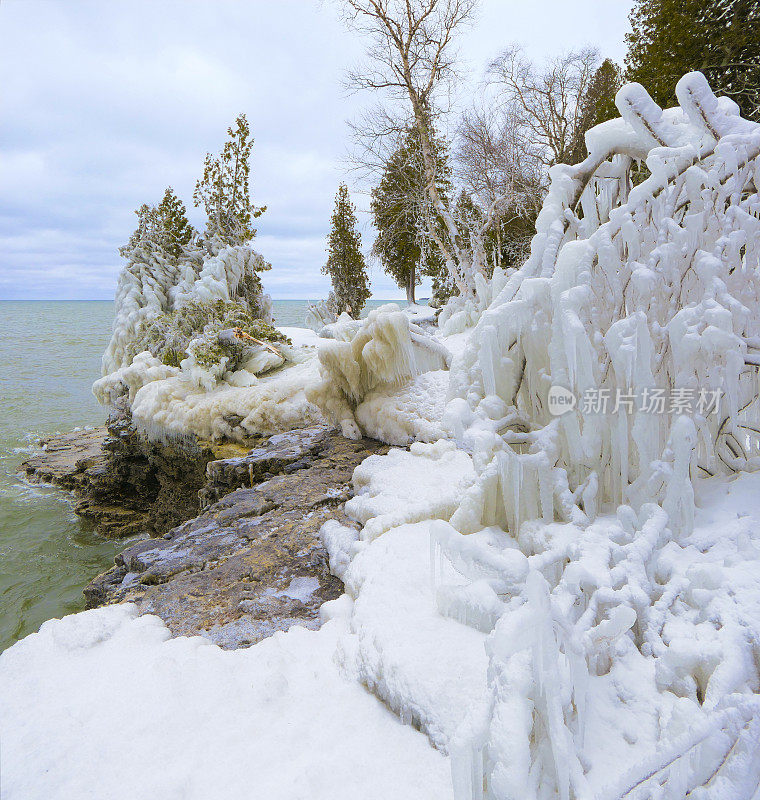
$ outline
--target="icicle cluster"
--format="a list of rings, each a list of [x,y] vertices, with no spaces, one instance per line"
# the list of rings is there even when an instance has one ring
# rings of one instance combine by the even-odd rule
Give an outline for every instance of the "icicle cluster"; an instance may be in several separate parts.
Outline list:
[[[615,101],[622,116],[587,133],[588,158],[578,166],[556,166],[527,263],[507,280],[481,318],[464,353],[452,366],[447,425],[459,443],[472,452],[478,480],[448,524],[441,522],[433,537],[434,563],[443,558],[469,583],[438,587],[439,611],[491,633],[488,642],[491,699],[488,708],[474,709],[452,749],[457,800],[568,800],[594,797],[587,779],[590,765],[584,749],[588,687],[625,663],[644,675],[653,663],[657,691],[690,701],[688,718],[674,717],[659,733],[664,746],[605,789],[606,798],[754,797],[760,777],[760,713],[756,638],[726,588],[720,612],[703,606],[720,589],[721,557],[691,538],[695,485],[701,478],[760,466],[757,368],[760,364],[760,126],[740,118],[735,103],[713,95],[701,73],[690,73],[677,84],[679,107],[662,111],[636,83],[622,88]],[[493,525],[512,534],[506,550],[486,545],[478,532]],[[640,400],[662,391],[671,408],[641,408]],[[564,396],[570,410],[553,416],[549,399]],[[721,399],[716,412],[699,402],[716,391]],[[695,401],[687,413],[672,403],[687,393]],[[595,517],[604,505],[617,507],[617,519]],[[610,400],[606,410],[583,400],[592,394]],[[642,160],[650,175],[635,186]]]
[[[636,83],[621,88],[616,100],[622,116],[587,132],[588,158],[579,165],[553,167],[551,189],[540,214],[529,260],[506,283],[481,318],[464,355],[453,365],[448,419],[455,436],[476,455],[481,481],[455,522],[465,532],[493,523],[516,532],[522,519],[571,519],[579,512],[592,519],[600,503],[665,503],[673,513],[671,524],[688,528],[690,512],[684,497],[693,478],[760,464],[757,366],[760,362],[760,197],[758,193],[760,126],[740,118],[733,102],[714,96],[700,73],[690,73],[677,84],[680,107],[662,111]],[[563,387],[576,397],[575,409],[554,418],[548,404],[551,387]],[[694,413],[682,423],[672,409],[678,397],[693,397]],[[650,177],[632,187],[634,165],[645,158]],[[658,396],[659,389],[668,400],[663,414],[641,402]]]
[[[340,427],[344,437],[358,439],[363,435],[356,416],[357,407],[374,391],[392,388],[397,389],[423,373],[448,368],[451,358],[447,349],[436,339],[410,320],[409,315],[400,310],[395,304],[388,304],[370,312],[365,320],[353,320],[346,314],[341,315],[337,322],[325,327],[330,337],[319,346],[320,382],[307,387],[307,396],[325,415]]]

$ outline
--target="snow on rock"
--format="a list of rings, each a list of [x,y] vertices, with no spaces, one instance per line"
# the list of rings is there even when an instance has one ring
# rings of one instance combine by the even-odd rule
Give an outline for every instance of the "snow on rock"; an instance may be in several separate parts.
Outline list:
[[[405,726],[360,685],[343,677],[334,659],[346,626],[337,619],[315,632],[294,628],[244,650],[225,652],[201,637],[169,639],[169,632],[156,616],[137,616],[133,605],[116,605],[50,621],[0,656],[0,728],[3,744],[3,798],[9,800],[67,800],[90,797],[131,800],[136,797],[184,798],[266,798],[270,800],[398,798],[439,800],[452,797],[447,760],[410,726]]]
[[[451,442],[442,440],[433,444],[413,443],[408,451],[393,448],[386,456],[369,456],[354,471],[353,482],[356,495],[346,503],[345,512],[362,525],[362,539],[371,540],[393,527],[407,523],[425,520],[449,519],[456,509],[461,495],[476,478],[470,456]]]
[[[320,342],[320,337],[314,331],[307,328],[292,327],[278,326],[278,330],[290,339],[295,347],[316,348]]]
[[[322,527],[321,536],[330,557],[330,570],[344,581],[347,599],[326,609],[329,616],[338,615],[349,621],[351,635],[342,641],[343,665],[347,672],[366,685],[405,720],[424,730],[438,747],[446,750],[473,706],[481,706],[487,699],[485,635],[438,611],[437,588],[431,580],[431,536],[436,525],[451,516],[461,491],[475,478],[469,456],[449,442],[440,441],[435,444],[414,443],[408,452],[394,449],[384,456],[370,457],[355,469],[353,480],[357,495],[346,504],[346,514],[364,525],[360,532],[331,520]],[[451,569],[446,574],[455,585],[467,583]]]
[[[409,317],[394,304],[388,304],[370,312],[365,320],[354,320],[343,314],[334,325],[330,326],[330,338],[320,346],[319,356],[321,379],[308,387],[307,396],[349,438],[359,438],[363,433],[355,414],[356,409],[371,393],[376,392],[373,410],[366,416],[370,420],[382,417],[381,403],[423,373],[448,368],[450,360],[450,353],[439,341],[409,321]],[[407,441],[414,423],[405,423]],[[410,405],[407,412],[412,415],[414,411]]]

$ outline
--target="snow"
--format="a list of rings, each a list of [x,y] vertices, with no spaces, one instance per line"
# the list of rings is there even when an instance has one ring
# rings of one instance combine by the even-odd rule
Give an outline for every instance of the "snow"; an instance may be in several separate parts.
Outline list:
[[[168,629],[154,616],[137,617],[132,604],[84,612],[51,622],[0,656],[0,721],[3,745],[3,798],[9,800],[97,797],[130,800],[139,796],[192,799],[265,797],[271,800],[399,798],[439,800],[452,797],[447,761],[419,732],[400,724],[381,702],[340,674],[333,657],[346,625],[336,619],[315,632],[297,628],[273,636],[246,650],[224,651],[200,637],[170,639]]]
[[[318,334],[307,328],[278,326],[278,330],[287,336],[292,342],[295,347],[302,347],[306,348],[319,346],[320,338]]]
[[[369,456],[354,471],[353,482],[356,495],[346,503],[346,513],[363,525],[362,538],[368,541],[397,525],[424,520],[449,519],[456,509],[461,495],[476,478],[469,455],[457,449],[454,443],[442,440],[434,444],[413,443],[408,451],[393,449],[385,456]]]
[[[442,420],[446,402],[449,378],[448,370],[435,370],[417,376],[398,388],[387,388],[377,389],[367,394],[355,410],[355,419],[366,436],[394,445],[404,446],[413,442],[434,442],[444,437],[445,433]]]

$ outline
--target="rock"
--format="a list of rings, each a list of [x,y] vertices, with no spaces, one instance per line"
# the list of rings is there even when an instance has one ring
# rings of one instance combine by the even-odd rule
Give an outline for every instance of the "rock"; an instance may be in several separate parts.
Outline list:
[[[107,428],[101,427],[76,431],[66,434],[50,437],[41,441],[42,451],[23,463],[22,468],[30,478],[42,482],[54,484],[71,491],[79,490],[88,481],[87,470],[104,466],[107,458],[101,447],[108,435]]]
[[[329,429],[325,426],[316,426],[274,435],[269,438],[266,445],[254,448],[244,456],[214,461],[207,464],[206,471],[207,483],[200,495],[201,507],[205,507],[237,488],[246,486],[251,487],[265,478],[282,472],[305,468],[313,462],[309,459],[324,450],[329,438]]]
[[[208,483],[201,494],[210,499],[237,483],[237,488],[221,497],[198,516],[169,531],[164,538],[142,541],[127,548],[116,560],[116,565],[91,583],[85,591],[88,607],[115,602],[135,602],[142,613],[158,614],[176,636],[200,634],[226,648],[245,647],[294,624],[319,627],[319,605],[342,594],[341,581],[330,574],[327,555],[317,535],[324,521],[333,518],[350,525],[342,506],[352,494],[351,479],[354,468],[370,454],[387,452],[387,446],[370,440],[352,441],[323,428],[311,428],[270,437],[268,444],[251,450],[247,455],[214,461],[207,466]],[[256,480],[277,470],[282,473],[256,484]]]
[[[206,465],[210,462],[246,453],[261,440],[250,440],[246,445],[230,444],[218,445],[188,437],[170,443],[152,443],[134,428],[128,406],[122,402],[114,407],[106,426],[52,437],[42,442],[44,450],[23,463],[22,468],[30,479],[54,484],[75,493],[79,499],[74,509],[80,516],[93,522],[99,534],[112,539],[142,533],[153,536],[162,534],[200,511],[199,491],[206,485]]]

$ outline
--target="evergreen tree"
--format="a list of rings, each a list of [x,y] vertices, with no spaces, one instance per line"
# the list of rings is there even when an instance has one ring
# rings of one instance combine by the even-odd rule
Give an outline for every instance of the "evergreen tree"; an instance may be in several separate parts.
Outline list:
[[[693,70],[702,71],[716,93],[728,95],[738,103],[744,116],[760,120],[760,99],[757,88],[760,84],[760,3],[755,0],[637,0],[630,17],[632,30],[627,36],[626,80],[640,82],[659,105],[667,107],[675,104],[675,84],[682,75]]]
[[[584,136],[589,129],[605,121],[618,117],[619,113],[614,103],[615,95],[622,85],[622,73],[620,67],[609,59],[605,59],[596,71],[581,102],[581,112],[574,134],[572,150],[571,163],[577,163],[584,160],[586,156],[586,150]]]
[[[331,229],[328,241],[328,258],[322,272],[331,278],[338,313],[348,312],[354,319],[358,319],[363,306],[370,295],[368,274],[361,250],[361,238],[358,230],[355,209],[349,198],[347,186],[341,183],[337,194],[335,206],[331,221]]]
[[[197,182],[193,197],[196,206],[203,205],[208,215],[206,238],[213,247],[245,244],[257,234],[251,220],[258,218],[267,208],[252,205],[249,188],[250,167],[249,162],[253,141],[245,114],[237,116],[235,128],[227,128],[228,139],[218,157],[206,154],[203,178]]]
[[[373,245],[373,254],[379,258],[386,273],[392,276],[399,287],[405,289],[408,303],[415,303],[415,290],[423,274],[435,279],[445,268],[438,249],[425,242],[427,219],[435,220],[426,189],[419,138],[416,128],[410,128],[399,146],[387,161],[379,183],[372,193],[371,210],[378,235]],[[443,196],[450,194],[450,169],[444,145],[435,136],[433,140],[437,165],[436,173],[439,193]],[[443,236],[443,227],[439,219],[432,224],[437,224]]]
[[[120,254],[128,260],[138,247],[153,257],[164,261],[173,266],[177,266],[184,258],[197,233],[187,219],[185,206],[169,186],[165,191],[162,201],[156,206],[143,203],[135,212],[138,218],[138,225],[125,246],[120,249]]]
[[[198,234],[188,220],[185,205],[176,195],[170,186],[165,191],[163,199],[157,208],[157,212],[163,234],[163,245],[166,252],[176,260],[180,259],[187,248]]]

